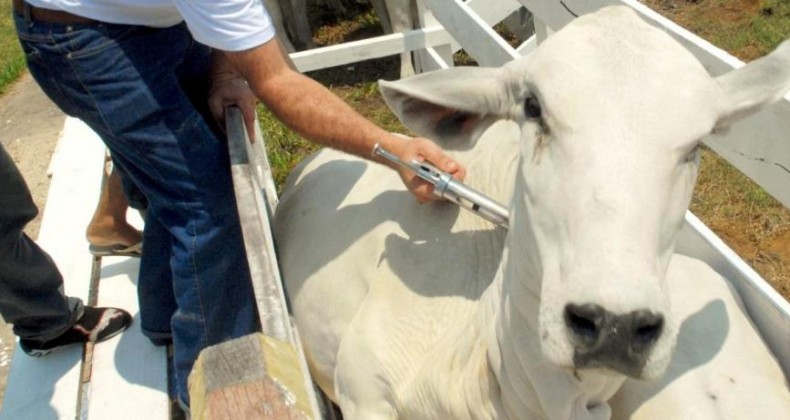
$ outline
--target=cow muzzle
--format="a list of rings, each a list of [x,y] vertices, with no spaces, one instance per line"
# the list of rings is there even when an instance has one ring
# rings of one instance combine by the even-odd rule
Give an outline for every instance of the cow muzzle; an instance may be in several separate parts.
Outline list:
[[[609,369],[634,378],[639,378],[653,348],[660,337],[664,328],[664,316],[648,310],[636,310],[629,313],[616,315],[595,304],[567,304],[564,311],[564,322],[574,350],[573,361],[576,369],[600,368]]]

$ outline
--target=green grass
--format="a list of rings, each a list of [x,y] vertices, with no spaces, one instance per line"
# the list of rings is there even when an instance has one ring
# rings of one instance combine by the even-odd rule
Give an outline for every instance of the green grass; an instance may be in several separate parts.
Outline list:
[[[17,80],[19,76],[25,69],[25,59],[15,33],[14,26],[11,17],[11,2],[8,0],[2,0],[0,7],[0,95],[6,92],[12,83]]]
[[[790,0],[770,0],[754,1],[732,0],[645,0],[648,5],[669,16],[673,20],[715,45],[746,61],[765,55],[790,35]]]
[[[782,294],[785,298],[790,299],[790,252],[786,245],[790,239],[790,211],[732,165],[711,151],[704,150],[699,176],[690,209],[707,225]],[[749,61],[769,53],[783,40],[790,38],[790,0],[644,0],[647,5],[655,9],[706,40],[745,61]]]
[[[314,151],[318,150],[320,146],[304,139],[286,127],[269,112],[264,106],[260,106],[258,115],[261,127],[266,139],[267,154],[269,158],[273,177],[279,194],[288,174],[294,166],[306,156]],[[329,87],[332,91],[364,116],[387,130],[406,134],[410,134],[385,105],[378,92],[377,82],[359,81],[359,82]],[[367,66],[376,65],[375,61]],[[331,77],[325,73],[325,77]]]

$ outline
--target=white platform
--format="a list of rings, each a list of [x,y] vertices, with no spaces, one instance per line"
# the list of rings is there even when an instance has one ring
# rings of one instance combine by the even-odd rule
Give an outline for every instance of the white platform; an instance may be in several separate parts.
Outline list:
[[[105,149],[98,137],[79,120],[67,118],[51,164],[52,179],[38,239],[39,245],[50,254],[63,274],[66,295],[79,297],[86,303],[92,293],[98,293],[98,305],[122,307],[135,317],[135,322],[129,330],[114,338],[94,346],[92,354],[85,361],[82,346],[73,346],[38,359],[26,356],[16,343],[0,418],[4,420],[89,419],[170,419],[169,400],[167,393],[167,365],[165,348],[155,347],[140,333],[136,287],[139,259],[123,257],[106,257],[101,259],[101,270],[97,290],[90,291],[93,256],[89,253],[85,230],[98,202]],[[138,226],[142,223],[135,213],[129,213],[130,220]]]

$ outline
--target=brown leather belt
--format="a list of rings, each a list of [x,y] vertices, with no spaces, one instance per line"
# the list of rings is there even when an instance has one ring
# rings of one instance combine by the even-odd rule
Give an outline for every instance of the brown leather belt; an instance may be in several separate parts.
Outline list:
[[[95,20],[73,14],[63,11],[40,8],[28,4],[30,12],[30,17],[33,21],[49,23],[55,23],[68,25],[75,24],[89,24],[98,23]],[[21,16],[24,16],[25,0],[13,0],[13,8],[16,13]]]

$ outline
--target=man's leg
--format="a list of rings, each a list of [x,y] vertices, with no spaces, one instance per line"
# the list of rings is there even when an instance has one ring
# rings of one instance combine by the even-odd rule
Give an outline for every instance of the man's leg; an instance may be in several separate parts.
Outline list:
[[[38,211],[33,201],[28,188],[18,169],[4,148],[0,144],[0,202],[4,203],[0,207],[0,310],[6,322],[14,324],[14,333],[21,338],[46,340],[59,335],[69,328],[82,313],[82,303],[77,299],[68,299],[63,293],[63,280],[59,271],[49,256],[23,232],[25,225],[35,217]]]
[[[86,237],[90,245],[90,252],[96,256],[117,255],[140,256],[142,245],[142,234],[127,222],[127,211],[129,207],[129,202],[124,191],[119,170],[112,165],[110,170],[106,164],[104,170],[105,180],[102,184],[98,205],[86,230]]]
[[[46,25],[26,24],[17,17],[17,30],[25,50],[36,59],[27,63],[31,73],[53,101],[66,111],[86,122],[108,145],[115,161],[121,166],[149,201],[147,225],[155,218],[166,233],[170,251],[153,253],[152,248],[163,251],[166,247],[149,245],[149,234],[146,226],[138,289],[143,292],[172,287],[178,305],[169,326],[160,325],[153,333],[172,331],[179,400],[188,404],[187,378],[200,351],[205,347],[258,331],[259,325],[231,180],[227,145],[217,137],[191,101],[180,74],[182,70],[202,62],[205,76],[208,64],[207,50],[193,41],[184,25],[162,29],[103,24],[98,27],[75,27],[70,31]],[[141,311],[157,310],[156,305],[140,301]],[[166,317],[141,314],[142,319],[161,320]],[[192,62],[193,53],[202,52],[202,59]],[[170,269],[170,278],[165,278],[166,266]]]
[[[63,280],[59,271],[50,257],[21,230],[37,213],[28,188],[17,167],[0,144],[0,202],[5,203],[0,208],[0,312],[6,321],[14,325],[14,333],[20,337],[20,344],[24,352],[32,356],[42,356],[59,347],[79,343],[103,341],[127,329],[133,320],[129,313],[115,308],[84,307],[79,299],[67,297],[63,294]]]

